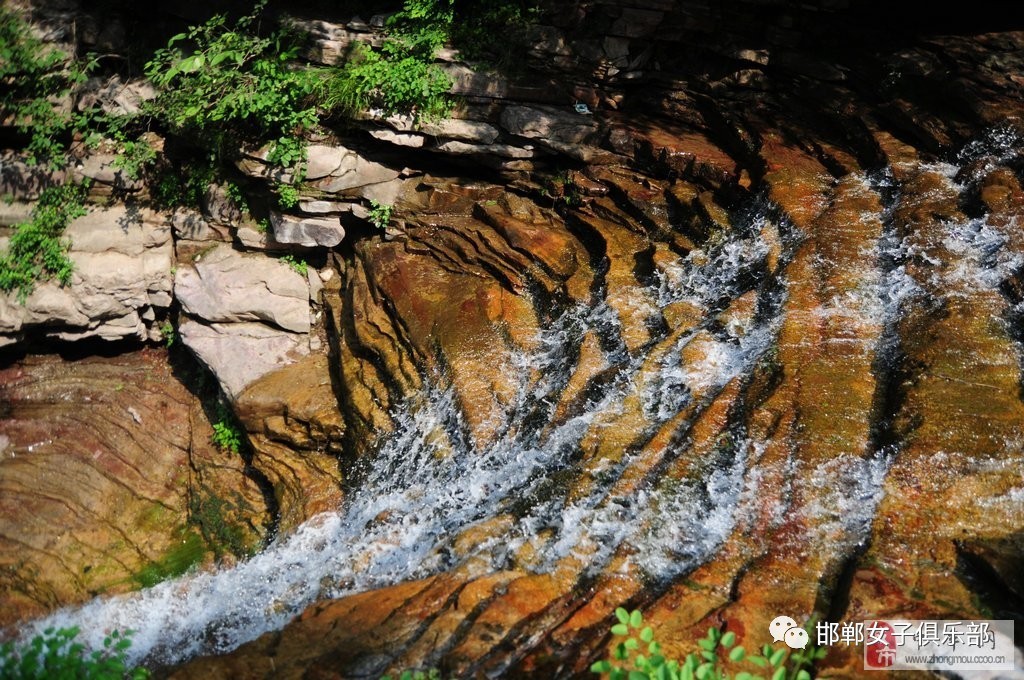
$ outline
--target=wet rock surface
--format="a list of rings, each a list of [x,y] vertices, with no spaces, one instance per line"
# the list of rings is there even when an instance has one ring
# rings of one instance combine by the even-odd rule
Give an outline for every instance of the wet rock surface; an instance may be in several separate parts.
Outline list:
[[[1020,212],[1020,134],[1009,126],[942,162],[932,154],[982,130],[1012,91],[999,86],[992,108],[976,108],[975,123],[962,127],[919,116],[898,119],[889,108],[798,112],[785,118],[765,107],[741,114],[746,96],[739,88],[713,112],[678,100],[662,114],[596,118],[611,129],[603,144],[635,164],[591,165],[572,182],[571,199],[550,208],[501,196],[451,202],[436,216],[425,197],[404,207],[405,228],[386,242],[358,243],[332,310],[343,411],[364,466],[388,466],[383,456],[437,457],[417,469],[444,489],[472,488],[472,500],[441,507],[461,518],[439,522],[441,553],[394,585],[368,576],[360,585],[310,607],[291,623],[222,657],[194,660],[172,677],[299,677],[315,670],[347,677],[371,677],[401,668],[439,666],[460,677],[587,677],[590,661],[605,655],[614,607],[641,607],[669,654],[683,656],[710,625],[724,626],[756,645],[768,642],[767,625],[780,612],[849,622],[873,617],[984,618],[1009,606],[985,598],[1016,586],[1007,564],[1024,522],[1020,497],[1020,345],[1015,335],[1017,271],[1024,255],[1014,224]],[[496,122],[503,132],[538,140],[561,121],[522,106]],[[545,456],[545,481],[477,474],[538,450]],[[438,506],[419,506],[414,495],[376,515],[375,525],[397,527]],[[835,649],[818,667],[824,675],[857,674],[859,657]],[[980,40],[943,42],[940,50],[984,49]],[[817,135],[828,116],[852,136]],[[353,569],[373,573],[374,556],[356,552]],[[442,394],[449,412],[417,421]],[[379,479],[361,472],[361,493],[377,493]],[[835,84],[829,95],[855,102],[855,91]],[[341,624],[354,619],[375,623],[364,633]],[[559,128],[579,143],[595,132]],[[826,68],[812,77],[849,83]],[[352,496],[342,516],[360,511]]]
[[[342,453],[345,426],[332,385],[326,356],[313,355],[266,375],[247,387],[238,397],[235,410],[247,432],[254,451],[251,464],[264,476],[272,487],[279,506],[278,530],[288,534],[304,521],[323,511],[335,509],[342,499],[339,458]]]
[[[246,476],[242,460],[211,445],[212,429],[198,401],[175,376],[163,352],[149,351],[110,358],[91,357],[69,363],[54,355],[33,357],[0,372],[0,547],[0,624],[7,624],[106,593],[132,591],[148,580],[166,577],[162,570],[183,570],[195,563],[209,562],[227,547],[207,540],[200,523],[189,522],[194,512],[205,512],[238,540],[238,547],[247,550],[258,548],[270,519],[259,487]]]
[[[345,141],[311,145],[301,200],[262,234],[222,209],[176,223],[181,340],[215,373],[252,445],[250,465],[273,493],[282,538],[246,567],[182,585],[184,603],[229,591],[233,597],[164,625],[188,643],[188,653],[156,652],[171,677],[379,677],[383,672],[436,666],[458,677],[589,677],[589,663],[606,655],[615,606],[640,607],[670,656],[685,656],[710,625],[727,627],[753,648],[769,641],[768,622],[780,613],[845,622],[873,618],[1018,618],[1020,612],[1019,552],[1024,523],[1020,318],[1024,258],[1021,108],[1024,34],[915,35],[899,43],[853,42],[839,54],[797,23],[731,16],[729,7],[660,2],[578,4],[541,27],[527,78],[487,77],[444,53],[457,92],[469,97],[458,119],[414,125],[410,118],[367,115]],[[11,598],[28,616],[112,584],[58,591],[56,575],[12,579]],[[334,63],[355,37],[371,35],[364,23],[311,22],[311,57]],[[257,251],[295,247],[324,255],[327,265],[304,277]],[[858,654],[835,648],[816,670],[825,678],[859,674]],[[370,199],[395,206],[385,233],[365,231]],[[281,178],[253,151],[238,166],[252,182]],[[706,36],[725,17],[752,23],[725,41]],[[21,388],[20,365],[7,369],[13,395]]]

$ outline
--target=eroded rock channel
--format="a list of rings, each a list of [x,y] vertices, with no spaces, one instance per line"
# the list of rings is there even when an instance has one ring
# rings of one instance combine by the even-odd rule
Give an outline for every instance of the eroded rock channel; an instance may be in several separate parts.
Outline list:
[[[825,29],[861,19],[860,8],[774,9],[767,24],[720,32],[742,1],[711,11],[694,2],[554,3],[542,17],[525,77],[485,76],[449,54],[445,64],[465,102],[453,118],[416,127],[403,118],[365,119],[309,146],[308,171],[295,207],[272,212],[269,230],[244,220],[212,185],[200,211],[152,209],[145,186],[126,185],[103,158],[87,157],[76,171],[93,178],[93,207],[67,229],[75,271],[71,285],[42,284],[24,301],[0,297],[0,343],[8,345],[0,377],[0,623],[21,632],[78,622],[94,644],[111,627],[137,630],[131,654],[169,677],[376,677],[403,668],[439,667],[457,677],[588,677],[589,663],[605,654],[615,607],[641,608],[670,654],[683,655],[711,624],[755,638],[777,614],[833,620],[1019,618],[1024,614],[1024,404],[1021,389],[1024,246],[1024,32],[891,29],[830,47]],[[0,170],[16,216],[52,177],[26,167],[11,150]],[[301,17],[315,38],[311,56],[328,62],[367,25]],[[856,651],[835,646],[816,669],[822,678],[863,673]],[[214,423],[235,418],[245,439],[237,454],[211,444]],[[270,170],[256,151],[237,168],[257,189]],[[394,206],[386,231],[365,222],[367,200]],[[174,317],[178,344],[159,349],[164,321]],[[301,253],[310,264],[302,275],[276,256]],[[199,565],[180,577],[171,572],[189,550]]]

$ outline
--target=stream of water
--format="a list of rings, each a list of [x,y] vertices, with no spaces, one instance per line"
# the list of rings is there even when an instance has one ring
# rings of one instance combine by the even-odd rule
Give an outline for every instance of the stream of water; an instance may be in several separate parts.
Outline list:
[[[761,308],[751,320],[709,328],[703,324],[679,336],[657,364],[618,348],[607,353],[616,370],[610,385],[567,418],[554,422],[555,405],[574,368],[571,361],[586,329],[603,328],[613,337],[620,320],[606,303],[569,309],[544,331],[535,353],[516,357],[519,396],[507,411],[499,439],[479,450],[467,441],[453,394],[434,386],[393,414],[397,427],[363,475],[361,485],[338,510],[319,515],[252,558],[233,567],[187,575],[135,593],[97,599],[83,606],[63,610],[23,628],[25,637],[50,626],[80,625],[84,644],[100,647],[105,630],[135,630],[130,660],[175,663],[203,654],[226,652],[266,632],[280,628],[315,600],[382,587],[449,569],[462,558],[452,550],[453,539],[466,528],[504,514],[512,518],[507,530],[474,548],[498,569],[526,542],[535,542],[542,555],[536,567],[541,572],[584,547],[588,570],[599,571],[623,545],[631,545],[638,565],[651,579],[672,579],[708,559],[754,506],[766,504],[759,483],[763,471],[748,466],[763,444],[736,430],[731,447],[706,476],[670,493],[649,484],[636,493],[620,494],[614,486],[630,456],[591,485],[585,497],[568,501],[567,490],[549,482],[557,473],[580,464],[580,441],[596,420],[614,414],[631,394],[639,397],[652,428],[714,395],[734,377],[746,374],[775,343],[786,285],[766,285],[767,248],[757,234],[773,218],[772,206],[762,198],[739,214],[726,238],[662,271],[645,293],[656,307],[686,301],[715,314],[754,283]],[[804,482],[834,488],[815,507],[802,509],[835,519],[817,525],[850,545],[862,539],[870,523],[893,451],[879,451],[872,457],[837,458]],[[844,314],[859,315],[888,329],[881,342],[891,344],[891,327],[901,308],[923,293],[900,264],[909,256],[889,224],[877,249],[879,268],[871,285],[835,305]],[[1001,235],[981,219],[949,227],[949,247],[965,255],[952,275],[970,277],[977,285],[996,286],[1018,262],[1000,256]],[[679,353],[701,332],[712,336],[702,364],[684,366]],[[777,521],[786,512],[785,489],[775,489]],[[883,173],[863,180],[883,190],[891,180]],[[945,173],[952,178],[957,168],[949,165]]]

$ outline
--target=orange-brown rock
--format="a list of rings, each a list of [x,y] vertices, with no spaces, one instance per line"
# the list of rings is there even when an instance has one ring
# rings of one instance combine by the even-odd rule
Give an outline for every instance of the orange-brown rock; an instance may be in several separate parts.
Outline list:
[[[251,385],[236,399],[236,413],[248,433],[253,449],[252,464],[271,483],[278,505],[280,531],[287,533],[317,513],[337,508],[342,500],[340,462],[344,424],[333,389],[327,356],[316,354],[269,374]]]
[[[0,371],[0,400],[4,405],[0,421],[0,590],[0,624],[7,624],[104,593],[130,590],[233,549],[256,549],[270,520],[259,487],[245,476],[242,459],[218,450],[209,442],[212,430],[197,399],[177,380],[164,352],[148,351],[111,358],[94,357],[68,362],[55,355],[29,357]],[[234,545],[217,545],[211,522],[231,534]]]

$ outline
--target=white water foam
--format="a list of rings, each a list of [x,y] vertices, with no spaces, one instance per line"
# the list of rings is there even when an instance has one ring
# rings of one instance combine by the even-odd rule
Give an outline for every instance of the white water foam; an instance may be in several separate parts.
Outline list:
[[[618,470],[613,467],[588,497],[567,503],[564,489],[543,487],[552,474],[573,465],[583,436],[595,419],[621,406],[626,396],[643,384],[642,400],[659,423],[672,416],[695,395],[708,396],[751,368],[777,337],[777,319],[702,331],[706,344],[702,361],[683,364],[682,351],[697,332],[681,337],[667,359],[638,382],[645,357],[630,357],[621,346],[619,320],[604,304],[568,311],[538,338],[536,350],[513,358],[519,392],[496,441],[476,449],[465,440],[456,400],[448,390],[431,389],[393,414],[398,426],[342,509],[318,516],[256,556],[233,567],[171,580],[137,593],[101,598],[24,626],[23,637],[51,626],[80,625],[84,644],[100,649],[104,633],[114,628],[136,630],[129,654],[132,664],[148,659],[174,664],[200,654],[225,652],[283,625],[317,599],[381,587],[435,573],[453,565],[452,541],[465,529],[525,503],[508,533],[476,548],[499,568],[511,552],[550,528],[554,539],[538,542],[545,552],[536,569],[547,569],[561,558],[583,552],[592,572],[604,566],[622,545],[633,549],[635,562],[651,579],[670,579],[700,564],[717,550],[736,525],[770,505],[770,521],[782,522],[788,489],[774,489],[775,499],[765,500],[761,483],[767,471],[751,465],[763,445],[738,435],[732,450],[700,480],[642,489],[626,498],[610,495]],[[739,282],[762,266],[768,247],[754,236],[765,218],[763,210],[725,241],[666,270],[650,293],[661,306],[685,299],[712,313],[739,293]],[[854,541],[873,515],[887,458],[844,460],[819,473],[836,494],[803,511],[822,513],[846,524],[828,529],[844,542]],[[531,426],[538,410],[550,417],[571,368],[565,349],[596,327],[611,347],[607,360],[621,369],[600,394],[563,423]],[[916,291],[897,266],[866,291],[856,311],[867,316],[890,314]]]

